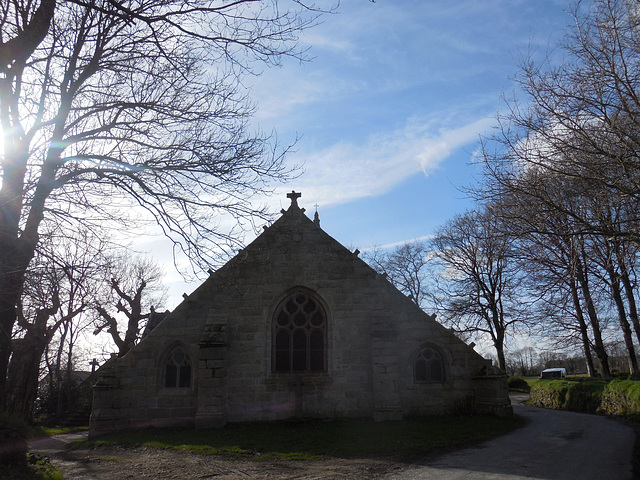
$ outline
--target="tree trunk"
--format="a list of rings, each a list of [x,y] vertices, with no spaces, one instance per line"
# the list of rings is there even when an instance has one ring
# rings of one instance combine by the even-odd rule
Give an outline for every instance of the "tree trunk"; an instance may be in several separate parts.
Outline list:
[[[506,363],[504,351],[504,343],[503,341],[498,343],[496,341],[495,346],[497,352],[498,360],[498,365],[500,369],[506,372]]]
[[[495,333],[494,344],[497,354],[498,360],[498,364],[499,368],[506,372],[506,362],[504,350],[505,331],[502,326],[503,324],[500,320],[500,314],[497,310],[493,312],[494,323]]]
[[[622,330],[629,361],[629,372],[632,374],[638,374],[638,365],[633,342],[633,338],[630,325],[626,318],[626,313],[624,304],[621,293],[619,277],[609,262],[606,269],[610,279],[610,285],[612,293],[612,297],[617,307],[619,322]]]
[[[65,392],[67,411],[69,412],[73,407],[71,406],[78,403],[74,402],[73,393],[72,389],[74,380],[73,375],[73,356],[72,358],[73,350],[73,332],[71,331],[69,335],[68,342],[67,358],[66,371],[66,377]]]
[[[64,348],[64,344],[68,330],[68,325],[66,323],[60,337],[60,342],[56,354],[56,363],[55,367],[57,400],[56,401],[56,413],[55,415],[57,420],[61,420],[65,413],[65,409],[64,388],[63,390],[64,380],[62,370],[62,355]]]
[[[15,320],[15,305],[11,308],[7,308],[7,306],[2,304],[8,303],[8,300],[4,301],[0,300],[0,412],[6,410],[7,404],[7,376],[9,361],[11,354],[11,334]],[[5,297],[5,295],[0,296]]]
[[[14,248],[10,248],[7,242],[0,242],[0,412],[7,409],[7,378],[10,358],[12,353],[12,332],[17,319],[16,307],[19,300],[24,281],[24,275],[31,256],[27,259]],[[20,353],[13,353],[15,358]],[[0,235],[2,230],[0,226]]]
[[[575,271],[577,279],[581,288],[587,309],[587,311],[594,336],[594,349],[601,365],[603,377],[610,377],[611,375],[608,358],[608,355],[604,346],[598,317],[594,305],[589,286],[588,281],[581,262],[577,259]]]
[[[587,372],[590,377],[595,377],[595,369],[591,352],[591,347],[588,336],[588,330],[581,305],[577,287],[575,282],[575,278],[573,278],[570,283],[571,292],[577,319],[578,321],[581,337],[582,345],[586,361]]]
[[[623,271],[620,276],[620,278],[623,284],[627,301],[629,308],[629,317],[633,325],[636,336],[640,345],[640,321],[638,315],[638,311],[632,284],[627,271],[623,266]]]
[[[33,405],[37,396],[41,360],[48,341],[46,336],[32,334],[28,331],[25,337],[13,341],[13,357],[8,369],[8,395],[7,410],[20,415],[30,421],[33,414]]]

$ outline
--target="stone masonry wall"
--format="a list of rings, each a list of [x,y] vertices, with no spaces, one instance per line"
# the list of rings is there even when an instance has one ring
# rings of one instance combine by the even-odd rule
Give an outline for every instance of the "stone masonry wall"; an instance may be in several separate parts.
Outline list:
[[[229,422],[284,419],[294,416],[325,417],[372,417],[378,420],[396,420],[405,416],[448,413],[475,405],[477,393],[482,396],[483,405],[509,405],[499,374],[491,382],[474,380],[490,364],[400,293],[386,280],[309,220],[297,206],[292,206],[280,219],[226,265],[217,271],[123,358],[114,360],[100,370],[92,418],[92,432],[149,425],[189,424],[199,427],[217,427]],[[295,288],[303,288],[315,293],[327,312],[327,372],[312,374],[272,374],[272,317],[279,300]],[[435,345],[446,360],[445,383],[415,384],[413,378],[413,363],[419,349],[426,344]],[[176,344],[188,352],[193,368],[191,388],[164,388],[163,367],[167,353]]]

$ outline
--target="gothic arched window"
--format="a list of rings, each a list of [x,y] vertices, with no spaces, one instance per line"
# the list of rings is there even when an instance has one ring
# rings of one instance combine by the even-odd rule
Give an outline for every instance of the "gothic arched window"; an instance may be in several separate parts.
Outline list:
[[[170,388],[186,388],[191,387],[192,368],[188,356],[182,348],[176,346],[170,353],[167,358],[165,365],[165,387]]]
[[[414,364],[414,381],[417,383],[444,382],[445,380],[445,365],[444,360],[439,351],[432,347],[427,346],[421,349],[415,359]]]
[[[272,370],[277,373],[289,373],[308,372],[317,373],[326,371],[327,317],[324,309],[313,295],[304,291],[298,291],[285,298],[276,308],[273,319],[272,342]]]

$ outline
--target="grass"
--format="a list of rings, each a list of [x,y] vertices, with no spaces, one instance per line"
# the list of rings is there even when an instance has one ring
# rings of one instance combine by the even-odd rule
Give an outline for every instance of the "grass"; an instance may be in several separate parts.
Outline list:
[[[538,380],[531,384],[530,404],[543,407],[569,410],[579,412],[604,414],[624,417],[631,420],[640,419],[640,382],[636,380],[602,379],[596,379],[583,376],[574,376],[562,379]]]
[[[636,421],[640,421],[640,382],[636,380],[614,380],[606,386],[601,397],[600,410],[605,414],[623,416]]]
[[[522,376],[524,377],[520,377],[528,383],[530,387],[532,386],[540,380],[538,376]]]
[[[30,428],[29,433],[30,438],[36,438],[56,435],[61,434],[70,433],[89,430],[89,426],[69,427],[52,427],[36,426]]]
[[[64,480],[64,477],[58,469],[49,463],[48,459],[42,458],[36,455],[28,454],[26,463],[3,465],[2,464],[0,478],[10,480]]]
[[[77,432],[82,431],[86,431],[90,428],[87,426],[81,426],[77,427],[45,427],[41,430],[48,436],[60,434]]]
[[[350,420],[330,422],[309,420],[229,425],[222,429],[203,430],[183,429],[148,429],[104,436],[92,441],[82,442],[77,446],[117,445],[131,447],[142,445],[208,454],[261,459],[278,458],[292,460],[313,460],[328,456],[346,458],[374,458],[386,456],[406,456],[426,454],[436,449],[466,444],[500,435],[522,426],[521,418],[500,418],[480,416],[467,417],[440,417],[420,419],[410,419],[399,422],[376,423],[370,420]]]

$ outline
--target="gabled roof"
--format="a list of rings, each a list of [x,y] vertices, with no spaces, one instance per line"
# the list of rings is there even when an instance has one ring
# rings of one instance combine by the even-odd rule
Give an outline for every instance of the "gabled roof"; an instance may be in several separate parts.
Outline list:
[[[352,252],[320,228],[320,223],[317,211],[313,221],[306,216],[304,208],[299,207],[297,200],[302,194],[293,191],[286,196],[291,199],[291,204],[287,210],[281,210],[282,215],[271,225],[263,227],[263,232],[228,262],[213,273],[212,277],[222,274],[236,263],[246,260],[250,255],[254,255],[272,248],[274,244],[283,243],[290,245],[304,243],[318,247],[322,244],[334,252],[343,255],[345,259],[355,259],[373,275],[378,273],[357,257],[360,251]]]

